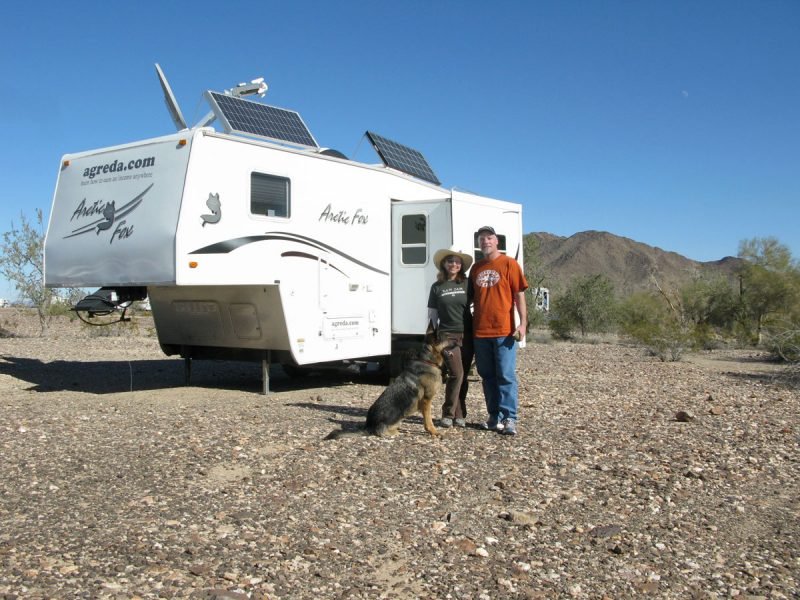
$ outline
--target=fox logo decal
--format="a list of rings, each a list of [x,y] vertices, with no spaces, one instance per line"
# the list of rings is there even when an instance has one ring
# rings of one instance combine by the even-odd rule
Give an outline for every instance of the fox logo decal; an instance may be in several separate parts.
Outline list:
[[[203,221],[202,226],[209,224],[214,224],[219,222],[221,218],[221,204],[219,198],[219,194],[209,194],[206,204],[212,214],[204,214],[200,216]]]

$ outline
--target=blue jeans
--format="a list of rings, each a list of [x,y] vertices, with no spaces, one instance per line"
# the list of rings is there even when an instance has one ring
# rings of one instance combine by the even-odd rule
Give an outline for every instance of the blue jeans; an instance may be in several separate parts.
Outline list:
[[[518,387],[516,375],[516,362],[517,344],[513,336],[494,338],[474,338],[474,348],[478,373],[481,376],[486,405],[490,420],[501,421],[505,419],[517,420],[518,394]]]

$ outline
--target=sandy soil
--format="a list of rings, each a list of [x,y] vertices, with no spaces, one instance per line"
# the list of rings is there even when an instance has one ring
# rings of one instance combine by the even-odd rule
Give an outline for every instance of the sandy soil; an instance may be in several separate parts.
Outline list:
[[[61,319],[41,338],[27,314],[3,308],[0,327],[19,336],[0,339],[0,598],[589,598],[625,598],[644,595],[661,598],[796,598],[800,587],[800,392],[781,383],[780,368],[756,351],[718,351],[664,364],[638,348],[617,344],[532,343],[519,354],[521,431],[514,439],[478,429],[484,414],[479,380],[471,378],[469,428],[449,431],[437,441],[424,434],[420,418],[406,419],[397,437],[322,440],[331,429],[360,422],[382,386],[352,374],[325,374],[292,380],[274,368],[271,394],[262,396],[259,364],[197,361],[186,387],[182,360],[162,355],[147,317],[118,331],[97,331]]]

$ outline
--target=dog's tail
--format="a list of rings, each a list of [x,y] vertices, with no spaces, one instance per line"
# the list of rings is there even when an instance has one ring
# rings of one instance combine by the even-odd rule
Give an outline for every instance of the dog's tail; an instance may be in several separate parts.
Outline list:
[[[361,429],[349,430],[343,429],[335,430],[330,433],[323,439],[326,440],[333,440],[342,438],[353,437],[357,437],[369,435],[369,433],[366,429],[360,428]]]

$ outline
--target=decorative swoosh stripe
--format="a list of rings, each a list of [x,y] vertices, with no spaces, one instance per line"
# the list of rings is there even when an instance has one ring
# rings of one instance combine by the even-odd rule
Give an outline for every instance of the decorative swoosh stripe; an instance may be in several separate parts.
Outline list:
[[[388,276],[390,274],[371,266],[346,254],[331,246],[309,237],[283,232],[267,232],[266,234],[260,235],[248,236],[221,241],[199,249],[190,252],[189,254],[224,254],[229,253],[239,248],[252,243],[263,241],[291,241],[320,249],[324,249],[338,255],[351,262],[377,273]]]
[[[141,203],[145,194],[152,188],[154,184],[150,184],[145,190],[135,197],[132,200],[115,211],[114,216],[114,221],[127,215],[138,207]],[[101,223],[108,222],[104,217],[74,230],[71,234],[64,237],[65,239],[86,233],[94,230],[97,225]]]
[[[196,250],[188,254],[226,254],[248,244],[266,240],[273,239],[273,236],[259,235],[257,236],[249,236],[222,241]]]
[[[327,261],[318,257],[304,252],[299,252],[292,251],[288,252],[285,252],[281,254],[282,257],[286,257],[303,258],[312,260],[317,261],[321,261],[329,267],[339,272],[344,276],[349,278],[349,276],[340,269],[334,265]]]

